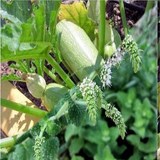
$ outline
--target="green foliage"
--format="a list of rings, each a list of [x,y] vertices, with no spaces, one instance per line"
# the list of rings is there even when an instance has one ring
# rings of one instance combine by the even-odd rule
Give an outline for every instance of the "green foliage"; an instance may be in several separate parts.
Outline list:
[[[65,5],[67,4],[61,4],[60,9],[59,15],[59,19],[61,20],[65,19],[74,23],[81,27],[88,35],[93,41],[95,37],[94,35],[95,25],[93,21],[89,18],[88,17],[88,12],[83,3],[81,2],[74,2],[76,3]]]
[[[23,22],[27,21],[27,19],[31,16],[32,10],[32,6],[31,1],[26,1],[28,0],[24,1],[14,0],[9,1],[11,2],[4,0],[1,1],[1,6],[3,10],[7,11],[9,14],[13,15],[19,19],[19,20]]]
[[[58,160],[57,156],[58,158],[59,143],[59,142],[58,138],[54,137],[51,137],[45,141],[42,145],[42,151],[41,156],[42,154],[41,159],[44,160],[42,159],[49,160]]]
[[[28,139],[21,144],[16,145],[15,147],[15,151],[10,153],[8,156],[8,160],[23,160],[21,159],[26,160],[33,160],[34,152],[33,153],[33,149],[34,148],[30,147],[34,145],[34,141],[32,139]]]
[[[71,157],[75,154],[78,153],[83,146],[84,144],[84,140],[79,138],[73,138],[70,145],[69,150]]]

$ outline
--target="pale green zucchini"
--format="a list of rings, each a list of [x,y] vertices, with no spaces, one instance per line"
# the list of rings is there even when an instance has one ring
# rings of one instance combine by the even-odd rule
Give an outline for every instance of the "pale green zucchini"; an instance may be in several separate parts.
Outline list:
[[[59,37],[59,48],[63,59],[70,68],[75,75],[81,80],[82,80],[87,76],[93,71],[97,70],[99,67],[99,65],[102,61],[102,59],[98,52],[96,48],[88,36],[83,29],[71,22],[65,20],[61,20],[56,26],[56,33]]]
[[[47,85],[46,84],[45,79],[41,76],[35,73],[27,73],[22,75],[22,79],[25,81],[29,92],[36,98],[41,98],[42,101],[44,106],[50,111],[63,96],[63,95],[67,93],[68,89],[62,85],[55,83],[51,83]]]
[[[50,111],[56,104],[64,95],[65,94],[67,93],[68,89],[65,87],[59,84],[55,83],[51,83],[47,85],[44,92],[44,96],[41,98],[43,103],[47,109],[48,110]]]

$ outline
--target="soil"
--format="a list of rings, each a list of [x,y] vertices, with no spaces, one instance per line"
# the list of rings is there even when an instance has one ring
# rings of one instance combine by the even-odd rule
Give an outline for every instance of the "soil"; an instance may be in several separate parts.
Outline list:
[[[125,6],[126,15],[128,26],[132,27],[144,13],[146,4],[146,1],[126,0],[124,4]],[[117,0],[109,0],[107,1],[106,10],[106,19],[112,19],[114,24],[114,26],[120,34],[122,39],[124,38],[124,33],[122,25],[121,16],[120,17],[119,1]],[[35,98],[29,93],[25,83],[23,82],[18,82],[12,81],[11,83],[15,86],[27,97],[37,106],[42,109],[45,109],[43,105],[41,104],[41,100]],[[10,62],[6,63],[2,63],[0,64],[1,69],[0,73],[2,77],[4,74],[8,74],[12,73],[17,74],[21,74],[19,71],[11,69],[9,66],[9,65],[14,62]],[[62,3],[67,4],[73,3],[75,1],[79,1],[77,0],[62,0]],[[49,83],[53,82],[53,80],[45,74],[45,76],[44,76],[47,83]],[[48,66],[46,63],[47,68],[51,70],[51,66]],[[86,4],[87,0],[84,0],[85,4]],[[1,134],[1,135],[6,136],[5,134]],[[2,130],[1,133],[3,132]]]

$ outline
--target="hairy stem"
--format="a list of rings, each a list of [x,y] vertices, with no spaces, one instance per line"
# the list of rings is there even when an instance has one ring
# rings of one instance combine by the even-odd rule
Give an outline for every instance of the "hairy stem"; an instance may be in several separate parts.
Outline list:
[[[125,35],[125,37],[128,33],[128,28],[127,24],[125,11],[124,4],[123,0],[120,0],[120,10],[122,21],[124,31]]]
[[[105,0],[100,0],[100,16],[99,31],[99,54],[103,55],[101,56],[104,57],[104,52],[105,38]]]
[[[45,116],[48,112],[42,110],[37,108],[34,108],[27,106],[14,102],[4,99],[1,98],[1,106],[5,107],[18,111],[22,113],[24,113],[37,117],[41,118]]]

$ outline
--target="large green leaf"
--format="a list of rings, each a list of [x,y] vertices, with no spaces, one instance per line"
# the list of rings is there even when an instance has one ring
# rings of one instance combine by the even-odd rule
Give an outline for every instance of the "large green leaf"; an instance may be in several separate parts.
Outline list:
[[[13,0],[9,2],[10,1],[2,0],[1,2],[1,6],[3,10],[6,10],[9,14],[13,15],[19,19],[20,21],[24,22],[31,16],[32,10],[32,6],[31,1],[27,0]]]
[[[76,3],[65,5],[67,4],[61,4],[60,9],[59,15],[59,19],[61,20],[65,19],[72,22],[76,24],[85,30],[85,31],[93,41],[94,37],[94,34],[95,24],[88,16],[88,12],[83,3],[79,2],[74,2]]]
[[[10,153],[8,156],[8,160],[33,160],[34,153],[33,148],[34,143],[32,139],[28,139],[21,144],[16,145],[15,150],[15,151]]]
[[[14,51],[8,50],[10,49],[6,46],[2,48],[2,53],[1,58],[2,62],[14,60],[17,61],[15,60],[26,59],[34,59],[45,58],[45,54],[46,54],[50,51],[51,47],[51,44],[46,42],[40,42],[36,43],[34,42],[32,43],[21,43],[19,48],[17,49],[19,50]]]

